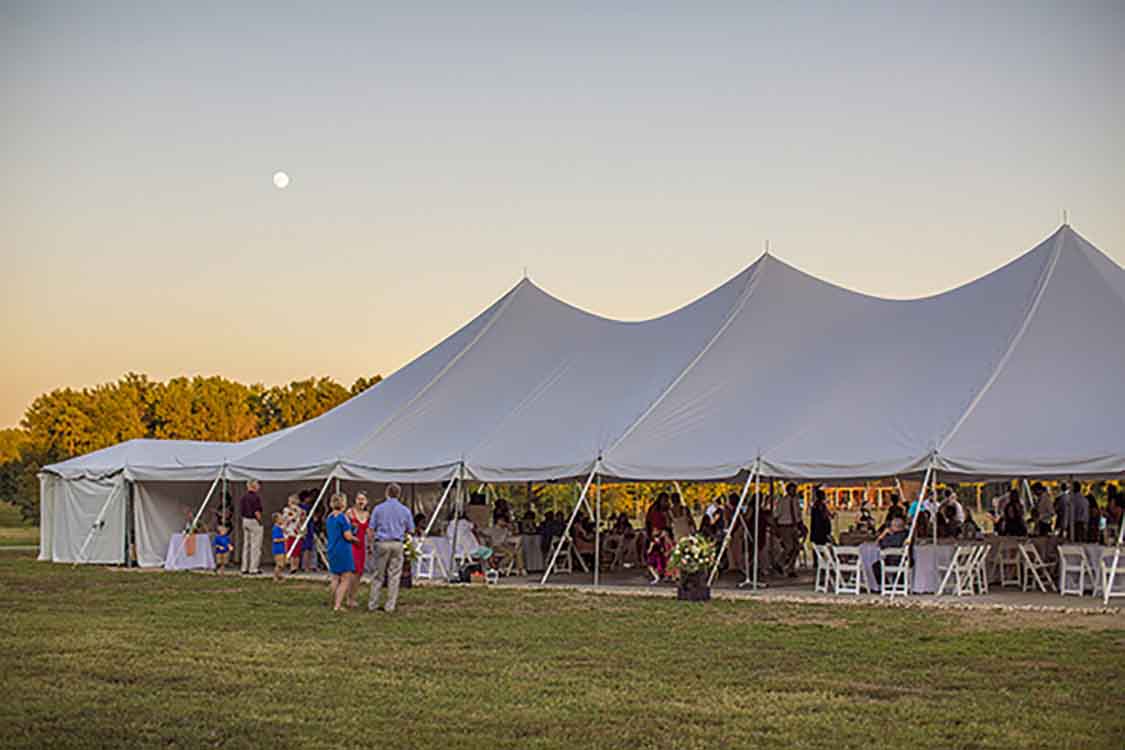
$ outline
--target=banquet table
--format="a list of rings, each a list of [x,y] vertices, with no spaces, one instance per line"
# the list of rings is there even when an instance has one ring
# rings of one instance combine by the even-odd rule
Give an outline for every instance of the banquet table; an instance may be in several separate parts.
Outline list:
[[[1093,591],[1095,582],[1100,581],[1101,573],[1100,562],[1103,556],[1108,555],[1110,559],[1108,564],[1112,564],[1112,558],[1115,547],[1095,544],[1080,544],[1094,575],[1094,579],[1086,581],[1086,589]],[[1125,576],[1117,575],[1114,581],[1113,589],[1115,593],[1125,592]],[[1062,583],[1061,562],[1056,565],[1058,573],[1056,582],[1061,591]],[[1125,550],[1120,558],[1125,563]]]
[[[202,533],[195,534],[195,554],[187,555],[184,533],[176,533],[171,538],[166,554],[164,565],[164,570],[214,569],[215,565],[210,534]]]
[[[950,564],[955,549],[958,545],[977,546],[985,542],[973,541],[952,541],[935,544],[920,543],[914,546],[911,572],[912,580],[910,589],[912,593],[935,593],[941,581],[939,568]],[[873,563],[879,560],[879,547],[875,542],[860,544],[860,553],[867,579],[872,591],[881,591],[881,582],[874,574]]]

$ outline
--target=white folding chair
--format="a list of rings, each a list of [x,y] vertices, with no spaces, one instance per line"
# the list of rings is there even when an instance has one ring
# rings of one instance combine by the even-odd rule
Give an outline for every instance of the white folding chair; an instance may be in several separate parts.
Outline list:
[[[1116,571],[1114,572],[1115,551],[1105,550],[1099,562],[1101,591],[1106,600],[1113,597],[1125,597],[1125,549],[1118,556]],[[1113,587],[1110,587],[1111,572],[1113,572]]]
[[[432,550],[422,552],[419,556],[415,564],[416,568],[414,574],[415,580],[430,580],[434,579],[436,555]]]
[[[954,585],[952,593],[958,596],[973,593],[973,577],[972,564],[975,559],[976,552],[974,547],[959,545],[954,549],[953,555],[948,565],[938,565],[938,572],[943,577],[934,596],[942,596],[952,577]]]
[[[830,548],[826,545],[813,545],[813,549],[817,565],[814,586],[814,591],[824,593],[828,593],[834,577],[834,560]]]
[[[991,550],[991,545],[978,545],[975,550],[975,555],[971,563],[972,579],[971,584],[978,594],[988,594],[989,590],[986,562],[988,555]]]
[[[1049,564],[1042,560],[1036,547],[1032,543],[1020,544],[1018,548],[1021,556],[1022,580],[1021,589],[1026,592],[1034,586],[1044,593],[1048,593],[1048,588],[1052,591],[1056,590]]]
[[[1088,563],[1084,549],[1079,545],[1059,545],[1058,550],[1059,579],[1058,584],[1060,595],[1074,594],[1080,597],[1084,595],[1087,575],[1093,585],[1096,581],[1093,572]]]
[[[837,546],[830,548],[834,559],[835,581],[835,594],[845,593],[858,595],[865,589],[870,593],[870,587],[867,582],[859,546]]]
[[[573,572],[573,562],[570,543],[567,537],[563,536],[556,539],[547,558],[548,563],[555,553],[555,549],[561,547],[554,568],[554,572],[559,573],[565,573],[569,574]]]
[[[908,552],[906,547],[880,548],[880,574],[881,592],[883,596],[909,595],[911,586],[911,578]]]
[[[1022,585],[1021,574],[1021,558],[1018,546],[1005,546],[1000,548],[998,555],[998,565],[1001,588],[1011,585],[1018,587]]]

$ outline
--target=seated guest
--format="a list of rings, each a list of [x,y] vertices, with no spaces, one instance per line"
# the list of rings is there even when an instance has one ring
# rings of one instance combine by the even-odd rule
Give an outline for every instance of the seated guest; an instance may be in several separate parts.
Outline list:
[[[904,519],[896,517],[891,522],[890,526],[881,532],[876,541],[880,549],[900,548],[905,545],[908,535]],[[877,579],[881,579],[881,561],[874,561],[873,566],[873,571]],[[897,565],[901,557],[888,556],[888,564]],[[923,520],[919,517],[919,523]]]
[[[880,528],[880,532],[889,528],[892,520],[897,517],[906,520],[906,510],[902,505],[898,493],[892,493],[890,497],[890,504],[885,515],[883,523]]]
[[[996,534],[1004,536],[1015,536],[1024,537],[1028,536],[1028,529],[1024,519],[1018,490],[1012,488],[1009,492],[1009,499],[1000,505],[1004,506],[1002,514],[996,525]]]
[[[979,539],[983,538],[983,531],[975,521],[969,508],[965,508],[965,514],[966,518],[965,522],[962,526],[961,535],[962,539]]]
[[[565,526],[561,518],[560,514],[553,511],[548,511],[545,516],[544,520],[539,529],[539,533],[541,538],[541,549],[544,556],[549,555],[555,539],[561,536]]]
[[[572,528],[571,537],[575,552],[585,560],[588,560],[591,565],[593,565],[595,546],[593,523],[584,518],[577,519]]]
[[[874,535],[877,529],[874,517],[870,513],[868,506],[866,502],[861,502],[860,513],[856,523],[856,532]]]
[[[416,532],[416,536],[421,536],[426,529],[427,521],[426,515],[420,512],[414,515],[414,521]]]
[[[704,513],[698,532],[699,535],[717,545],[721,542],[721,535],[711,515]]]
[[[916,523],[915,534],[915,538],[919,540],[927,540],[931,537],[933,528],[932,523],[932,516],[931,511],[927,510],[918,514]]]
[[[956,508],[951,505],[945,505],[938,514],[937,529],[939,538],[956,538],[960,536],[961,530],[961,525],[958,521]]]
[[[534,535],[538,533],[538,524],[533,510],[528,509],[523,515],[518,524],[518,530],[521,535]]]
[[[665,528],[660,531],[658,535],[652,538],[646,551],[646,563],[652,578],[650,584],[655,585],[665,578],[667,574],[667,564],[668,558],[674,546],[670,531]]]
[[[495,524],[498,520],[502,519],[510,523],[512,522],[510,505],[504,498],[497,497],[494,504],[493,511],[493,523]]]

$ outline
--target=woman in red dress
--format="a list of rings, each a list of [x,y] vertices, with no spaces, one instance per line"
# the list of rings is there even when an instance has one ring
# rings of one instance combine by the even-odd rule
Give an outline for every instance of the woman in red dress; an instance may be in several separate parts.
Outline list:
[[[354,528],[355,537],[359,540],[357,544],[352,545],[352,551],[355,568],[355,575],[351,578],[348,596],[348,608],[354,608],[358,606],[357,598],[359,583],[365,567],[367,548],[367,534],[370,521],[370,514],[367,509],[368,501],[366,495],[361,492],[356,494],[355,505],[344,513]]]

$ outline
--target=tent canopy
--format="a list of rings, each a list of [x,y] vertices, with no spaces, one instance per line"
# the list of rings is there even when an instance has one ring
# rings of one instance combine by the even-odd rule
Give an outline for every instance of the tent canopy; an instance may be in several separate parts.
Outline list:
[[[287,432],[283,430],[236,443],[210,441],[135,439],[43,467],[42,473],[68,479],[104,479],[122,472],[128,480],[165,480],[182,481],[214,479],[226,464],[238,457],[264,447]]]
[[[768,476],[828,479],[916,474],[928,466],[959,476],[1107,475],[1125,473],[1125,405],[1120,384],[1125,368],[1125,271],[1065,224],[1031,251],[980,279],[934,297],[906,301],[875,298],[820,281],[767,254],[711,293],[668,315],[642,322],[615,321],[587,313],[556,299],[526,279],[454,334],[373,388],[321,416],[228,460],[233,475],[288,479],[330,475],[379,481],[433,481],[451,478],[462,466],[474,478],[487,481],[547,480],[583,476],[595,469],[622,479],[726,479],[757,463]]]

